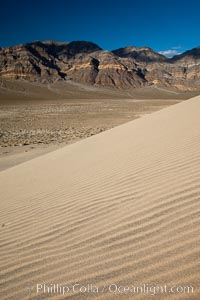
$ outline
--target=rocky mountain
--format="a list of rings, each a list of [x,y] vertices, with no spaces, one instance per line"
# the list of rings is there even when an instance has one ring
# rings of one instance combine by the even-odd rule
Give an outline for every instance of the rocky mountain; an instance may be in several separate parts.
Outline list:
[[[121,48],[111,51],[115,54],[120,57],[129,57],[134,59],[138,61],[151,62],[166,62],[168,59],[164,56],[158,53],[154,52],[151,48],[147,47],[145,47],[137,48],[133,46],[128,46],[130,47]]]
[[[76,41],[65,43],[50,41],[37,41],[31,43],[5,48],[0,48],[0,77],[22,79],[30,81],[49,82],[53,82],[57,80],[72,80],[76,82],[85,83],[97,86],[101,86],[119,88],[123,89],[128,88],[155,85],[166,87],[171,87],[183,90],[189,90],[198,89],[200,85],[200,47],[188,51],[171,59],[169,59],[147,47],[136,48],[132,46],[118,49],[111,51],[106,51],[102,49],[97,45],[93,43],[84,41]]]

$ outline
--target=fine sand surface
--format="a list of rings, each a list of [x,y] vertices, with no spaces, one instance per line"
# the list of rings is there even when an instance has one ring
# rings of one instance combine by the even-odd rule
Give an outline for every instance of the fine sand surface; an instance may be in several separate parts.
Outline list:
[[[200,96],[177,104],[91,137],[6,170],[0,173],[1,206],[0,211],[1,228],[0,243],[0,267],[1,299],[35,299],[179,299],[200,300],[200,261],[200,200]],[[182,286],[192,286],[195,292],[188,294],[178,293],[159,294],[155,297],[148,294],[119,293],[115,294],[108,291],[108,286],[113,284],[129,287],[146,284],[153,285]],[[82,286],[92,285],[99,288],[99,293],[71,291],[65,294],[36,292],[36,284],[45,284],[58,284],[71,286],[78,282]]]

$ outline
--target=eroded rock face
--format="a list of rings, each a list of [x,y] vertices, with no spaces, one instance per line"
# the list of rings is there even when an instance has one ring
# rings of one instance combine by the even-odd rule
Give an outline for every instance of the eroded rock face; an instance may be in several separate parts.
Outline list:
[[[118,49],[111,52],[102,50],[98,45],[90,42],[78,41],[67,43],[62,43],[51,41],[38,41],[32,43],[5,48],[0,48],[0,77],[13,78],[23,78],[30,81],[52,82],[58,79],[66,79],[98,86],[112,87],[124,89],[134,87],[139,87],[151,85],[160,85],[166,87],[172,87],[184,90],[191,89],[197,89],[200,85],[200,47],[188,51],[171,59],[169,59],[147,47],[136,48],[132,46]]]
[[[61,43],[50,41],[44,42],[34,42],[29,44],[0,49],[0,76],[5,77],[19,78],[22,77],[29,80],[54,80],[58,78],[63,78],[67,75],[62,72],[62,67],[70,65],[76,63],[78,59],[76,56],[81,55],[85,56],[90,53],[101,49],[96,45],[92,43],[85,42],[81,42]]]

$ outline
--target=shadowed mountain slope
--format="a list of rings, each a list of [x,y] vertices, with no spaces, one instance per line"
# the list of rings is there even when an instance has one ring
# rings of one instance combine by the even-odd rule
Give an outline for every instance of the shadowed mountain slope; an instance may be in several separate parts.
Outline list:
[[[63,43],[52,41],[38,41],[27,44],[0,49],[0,77],[6,78],[25,79],[25,80],[46,83],[54,82],[58,80],[69,80],[80,83],[111,88],[125,89],[152,86],[152,85],[183,90],[194,90],[199,88],[200,84],[200,48],[198,47],[173,58],[169,59],[147,47],[138,48],[131,46],[111,51],[106,51],[102,49],[97,45],[91,42],[81,41],[75,41],[67,43]]]

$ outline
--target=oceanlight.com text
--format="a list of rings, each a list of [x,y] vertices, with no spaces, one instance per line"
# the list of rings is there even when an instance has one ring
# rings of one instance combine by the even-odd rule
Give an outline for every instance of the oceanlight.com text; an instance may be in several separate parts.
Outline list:
[[[55,283],[48,284],[42,283],[37,283],[36,288],[37,294],[63,294],[61,295],[70,294],[83,293],[83,294],[87,293],[94,294],[106,293],[117,294],[144,294],[153,296],[161,294],[190,294],[194,293],[194,288],[192,285],[180,286],[154,285],[150,284],[142,284],[137,286],[133,285],[122,285],[115,283],[109,284],[111,285],[99,286],[91,283],[87,284],[75,283],[71,285],[67,285]]]

